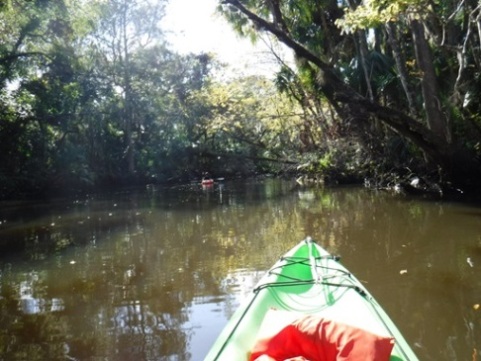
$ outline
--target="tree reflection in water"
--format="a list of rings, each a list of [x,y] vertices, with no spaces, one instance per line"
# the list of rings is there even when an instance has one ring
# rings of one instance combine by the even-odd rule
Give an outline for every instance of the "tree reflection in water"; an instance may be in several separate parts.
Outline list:
[[[216,185],[207,191],[196,185],[165,189],[160,188],[91,197],[79,200],[62,200],[22,205],[3,204],[0,208],[0,242],[2,250],[0,262],[0,360],[201,360],[226,322],[263,273],[282,254],[306,235],[310,235],[333,253],[342,255],[342,262],[363,281],[413,344],[421,359],[451,360],[472,358],[473,350],[481,350],[481,313],[474,306],[481,303],[480,282],[476,268],[481,266],[479,210],[474,206],[412,200],[355,188],[301,188],[290,182],[270,180],[263,182],[228,182],[221,188]]]
[[[6,251],[1,261],[0,338],[0,355],[5,360],[95,360],[100,359],[119,360],[198,359],[208,343],[196,340],[200,348],[192,350],[189,344],[201,326],[189,317],[200,318],[195,306],[208,305],[215,316],[218,306],[223,309],[219,327],[238,305],[238,300],[228,294],[235,291],[236,284],[245,284],[247,272],[231,275],[223,281],[225,271],[238,268],[247,257],[245,236],[234,237],[235,229],[243,222],[251,222],[246,203],[260,203],[265,189],[264,185],[250,187],[250,194],[237,188],[228,195],[215,188],[207,192],[195,187],[153,192],[131,192],[71,201],[62,200],[15,207],[4,207],[0,232],[3,247]],[[268,195],[286,193],[287,189],[273,182]]]

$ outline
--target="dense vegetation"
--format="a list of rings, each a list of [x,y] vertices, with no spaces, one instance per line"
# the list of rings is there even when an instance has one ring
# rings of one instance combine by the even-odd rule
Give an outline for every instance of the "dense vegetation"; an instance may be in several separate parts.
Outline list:
[[[481,8],[477,1],[405,0],[386,1],[238,0],[219,1],[219,10],[239,33],[254,39],[265,33],[294,51],[296,65],[281,63],[274,82],[259,76],[242,77],[220,80],[214,76],[219,65],[211,54],[180,55],[170,50],[161,28],[166,1],[130,0],[86,1],[60,0],[11,0],[0,2],[0,197],[15,197],[64,189],[189,180],[198,178],[206,170],[218,176],[286,171],[319,174],[333,180],[358,181],[367,177],[376,182],[419,174],[430,183],[477,186],[480,173],[480,104],[477,99],[481,90]]]
[[[314,1],[306,0],[224,0],[219,8],[242,34],[254,36],[262,32],[270,34],[294,51],[297,61],[297,72],[293,73],[287,70],[279,75],[279,81],[306,109],[310,104],[312,109],[334,109],[335,115],[313,114],[314,128],[329,127],[330,139],[336,141],[333,148],[337,149],[337,140],[348,137],[365,156],[374,160],[383,174],[392,170],[422,171],[438,183],[477,186],[480,173],[480,104],[477,100],[481,90],[481,8],[479,1],[415,0]]]

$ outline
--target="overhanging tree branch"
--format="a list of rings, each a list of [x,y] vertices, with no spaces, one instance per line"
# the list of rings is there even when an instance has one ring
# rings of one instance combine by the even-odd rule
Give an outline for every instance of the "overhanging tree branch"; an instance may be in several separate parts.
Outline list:
[[[339,110],[338,103],[343,104],[347,109],[347,115],[354,120],[364,122],[369,121],[371,117],[378,119],[414,143],[428,155],[430,159],[446,169],[452,167],[452,151],[447,148],[444,140],[414,118],[398,110],[383,106],[362,96],[338,77],[330,66],[304,46],[296,41],[287,33],[274,24],[262,18],[247,8],[238,0],[224,0],[222,4],[229,4],[236,8],[246,17],[255,24],[258,29],[269,32],[293,51],[298,58],[304,59],[311,63],[319,69],[318,81],[324,96]]]

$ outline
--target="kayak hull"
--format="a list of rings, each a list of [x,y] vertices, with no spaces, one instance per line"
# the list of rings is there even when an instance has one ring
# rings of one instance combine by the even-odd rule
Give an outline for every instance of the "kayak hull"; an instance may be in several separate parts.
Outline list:
[[[338,260],[310,239],[301,242],[284,255],[261,279],[249,298],[234,314],[212,347],[204,360],[248,360],[249,354],[257,340],[266,332],[282,327],[303,315],[314,315],[359,328],[374,334],[394,338],[394,346],[390,361],[414,361],[418,359],[401,333],[389,317],[365,288]]]

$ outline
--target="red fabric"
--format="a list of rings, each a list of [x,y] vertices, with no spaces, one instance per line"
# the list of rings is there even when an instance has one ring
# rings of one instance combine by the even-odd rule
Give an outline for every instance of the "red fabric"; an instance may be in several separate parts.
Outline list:
[[[364,330],[351,326],[324,319],[318,316],[310,315],[302,318],[285,327],[281,331],[271,338],[258,340],[252,351],[249,361],[255,361],[259,356],[266,355],[277,361],[282,361],[297,357],[311,361],[388,361],[394,344],[392,338],[376,335]]]

